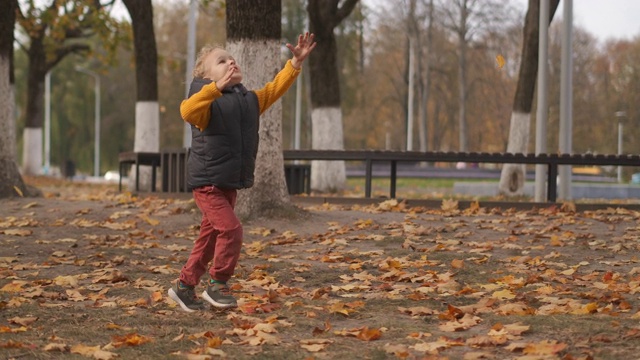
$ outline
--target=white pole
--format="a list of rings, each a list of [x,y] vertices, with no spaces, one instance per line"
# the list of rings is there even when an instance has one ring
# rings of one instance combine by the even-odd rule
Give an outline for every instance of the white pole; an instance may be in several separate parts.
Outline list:
[[[559,145],[561,154],[570,154],[572,151],[572,33],[573,11],[573,0],[564,0],[563,15],[564,26],[563,27],[562,46],[561,69],[560,120]],[[560,187],[558,187],[560,199],[567,200],[572,200],[571,187],[571,165],[559,166]]]
[[[413,145],[412,141],[413,137],[413,113],[414,91],[414,45],[413,40],[414,39],[410,38],[409,43],[409,63],[408,96],[407,121],[407,151],[413,151]]]
[[[617,118],[618,122],[618,155],[622,155],[623,153],[623,119],[626,115],[626,111],[618,111],[614,114]],[[617,170],[617,179],[618,183],[622,183],[623,179],[622,178],[622,167],[618,165]]]
[[[548,116],[548,41],[549,9],[549,0],[540,0],[539,28],[539,43],[537,97],[536,130],[536,143],[535,154],[546,153],[546,131]],[[545,199],[545,184],[547,167],[543,164],[537,164],[535,167],[535,188],[534,197],[536,202],[543,202]]]
[[[622,155],[623,151],[623,143],[622,145],[623,139],[623,124],[620,120],[618,123],[618,155]],[[618,165],[617,172],[617,177],[618,183],[622,183],[622,167]]]
[[[51,137],[51,110],[50,87],[51,71],[48,71],[45,77],[45,122],[44,155],[44,162],[45,160],[43,171],[44,175],[48,175],[50,170],[50,159]]]
[[[196,24],[198,5],[198,0],[189,0],[188,28],[187,51],[185,82],[185,98],[188,96],[193,69],[195,61],[195,46]],[[191,125],[185,122],[184,124],[183,141],[183,146],[188,149],[191,145]]]

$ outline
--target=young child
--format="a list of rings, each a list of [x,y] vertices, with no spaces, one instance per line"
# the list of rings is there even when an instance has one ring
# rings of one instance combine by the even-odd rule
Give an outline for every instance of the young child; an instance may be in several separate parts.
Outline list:
[[[189,257],[182,269],[178,283],[168,291],[169,296],[185,311],[190,312],[205,309],[204,303],[195,296],[195,288],[210,263],[208,285],[202,296],[206,301],[219,308],[228,308],[238,306],[227,285],[227,281],[232,277],[241,251],[243,233],[242,226],[234,212],[237,190],[252,187],[254,179],[254,169],[258,146],[259,116],[285,93],[298,76],[302,63],[315,47],[314,34],[299,35],[296,46],[286,44],[293,55],[276,77],[259,90],[249,91],[242,85],[242,71],[234,59],[224,48],[207,46],[200,51],[193,71],[194,79],[190,86],[189,97],[180,104],[181,117],[192,126],[192,145],[187,163],[187,186],[192,190],[195,201],[202,213],[200,232]]]

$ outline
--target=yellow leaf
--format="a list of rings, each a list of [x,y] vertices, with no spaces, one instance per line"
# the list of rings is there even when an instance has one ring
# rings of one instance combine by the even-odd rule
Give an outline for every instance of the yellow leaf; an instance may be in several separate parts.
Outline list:
[[[100,350],[100,346],[92,346],[92,347],[80,344],[71,347],[70,352],[75,354],[79,354],[85,356],[92,356],[96,351]]]
[[[43,349],[45,351],[53,351],[66,352],[69,350],[69,346],[65,344],[57,343],[50,343],[46,345],[45,345]]]
[[[446,199],[442,201],[441,209],[444,211],[453,211],[458,210],[458,201],[450,199]]]
[[[564,244],[560,239],[560,237],[556,235],[552,235],[550,241],[550,245],[552,246],[561,247],[559,246],[564,246]]]
[[[564,350],[568,345],[563,343],[558,343],[557,341],[553,340],[550,341],[544,340],[539,343],[531,343],[526,346],[523,350],[523,354],[538,355],[553,355],[558,353]]]
[[[497,65],[499,69],[503,68],[506,62],[503,56],[499,54],[496,57],[496,59]]]
[[[151,225],[154,226],[158,225],[160,222],[157,220],[151,218],[144,214],[142,214],[138,216],[146,222]]]
[[[514,293],[507,289],[499,291],[497,291],[492,294],[493,299],[494,298],[503,299],[513,299],[517,296]]]
[[[16,186],[14,186],[14,189],[16,192],[20,197],[24,197],[24,195],[22,191]]]
[[[325,350],[327,346],[327,344],[301,344],[301,347],[306,350],[310,352],[319,352]]]
[[[21,317],[23,318],[18,317],[14,317],[10,319],[7,320],[11,323],[24,326],[28,326],[32,324],[34,322],[38,320],[38,317]]]
[[[1,232],[7,235],[22,236],[28,236],[32,234],[32,232],[31,230],[21,229],[7,229],[9,230],[0,231]]]
[[[0,287],[0,291],[5,292],[19,292],[23,290],[22,287],[28,283],[24,281],[12,281],[12,282],[5,285],[1,288]]]

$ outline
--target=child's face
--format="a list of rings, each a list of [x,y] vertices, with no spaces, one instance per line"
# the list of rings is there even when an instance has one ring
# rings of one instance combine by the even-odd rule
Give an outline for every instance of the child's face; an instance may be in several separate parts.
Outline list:
[[[236,63],[235,59],[224,49],[216,49],[207,56],[205,63],[205,78],[209,79],[216,82],[223,78],[228,72],[232,72],[230,80],[228,84],[230,86],[236,85],[242,81],[242,74],[240,68]]]

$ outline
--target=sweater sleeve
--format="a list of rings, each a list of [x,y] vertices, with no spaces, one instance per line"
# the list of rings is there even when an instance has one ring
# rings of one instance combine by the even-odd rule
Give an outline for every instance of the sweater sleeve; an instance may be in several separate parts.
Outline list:
[[[285,93],[293,83],[302,69],[295,69],[292,65],[290,60],[288,60],[283,69],[277,74],[273,80],[265,85],[262,89],[254,91],[258,99],[261,114],[263,113]]]
[[[191,96],[187,99],[182,101],[180,107],[180,112],[183,120],[193,125],[202,131],[208,126],[210,119],[210,106],[213,101],[222,96],[222,94],[214,82],[203,86],[201,90]]]

